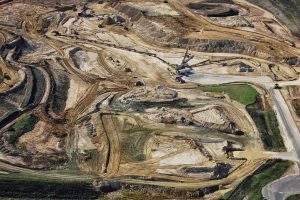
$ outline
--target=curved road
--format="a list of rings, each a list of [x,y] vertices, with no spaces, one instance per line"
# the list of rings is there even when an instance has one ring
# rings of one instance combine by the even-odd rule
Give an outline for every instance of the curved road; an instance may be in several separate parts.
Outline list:
[[[284,137],[286,138],[285,143],[289,152],[288,153],[278,154],[278,158],[279,157],[285,158],[297,162],[299,167],[300,155],[300,138],[299,131],[290,111],[280,91],[272,89],[276,83],[270,77],[264,76],[248,76],[226,75],[205,74],[201,73],[197,73],[185,78],[186,81],[188,81],[206,85],[216,84],[220,84],[238,82],[249,82],[262,85],[268,90],[271,98],[274,103],[274,109],[276,113],[279,123],[283,131]],[[295,176],[290,176],[279,179],[269,184],[263,188],[262,193],[265,199],[270,200],[283,200],[292,194],[296,194],[300,192],[300,175],[293,175]],[[292,85],[300,85],[300,79],[295,81],[290,81],[276,82],[283,86]]]

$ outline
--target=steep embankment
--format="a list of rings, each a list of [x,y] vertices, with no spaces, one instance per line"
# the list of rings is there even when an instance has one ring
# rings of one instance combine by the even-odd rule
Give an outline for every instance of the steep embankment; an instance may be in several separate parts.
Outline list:
[[[294,35],[300,38],[300,11],[299,13],[300,7],[300,0],[262,0],[264,1],[258,0],[248,0],[248,1],[261,7],[269,11],[276,16],[276,18],[282,22],[291,30]]]
[[[273,56],[256,48],[255,46],[250,44],[246,44],[245,42],[229,40],[221,40],[200,39],[190,38],[185,35],[189,30],[186,26],[188,25],[182,22],[182,29],[187,30],[184,32],[177,31],[177,27],[171,26],[175,24],[175,22],[167,24],[163,22],[154,21],[158,19],[153,18],[149,18],[143,15],[141,11],[131,6],[124,3],[120,3],[122,4],[118,4],[113,8],[117,11],[122,15],[129,19],[136,34],[138,35],[147,41],[156,43],[162,45],[166,47],[174,47],[189,48],[193,50],[200,51],[210,52],[214,53],[218,52],[235,53],[239,53],[248,55],[252,56],[256,56],[267,59],[272,61],[276,61],[276,57]]]

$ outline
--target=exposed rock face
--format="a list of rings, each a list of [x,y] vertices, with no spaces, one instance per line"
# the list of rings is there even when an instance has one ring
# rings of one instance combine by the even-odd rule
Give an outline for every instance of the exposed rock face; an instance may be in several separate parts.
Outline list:
[[[241,16],[232,16],[230,17],[210,17],[209,19],[213,21],[215,23],[221,26],[228,27],[252,27],[254,26],[243,17]]]
[[[298,57],[289,57],[291,58],[286,58],[285,61],[285,63],[291,66],[300,66],[300,58]]]
[[[121,184],[118,182],[114,182],[102,181],[94,180],[93,183],[93,187],[94,187],[96,191],[100,191],[104,193],[107,193],[119,190],[120,188],[121,190]]]
[[[52,70],[53,78],[53,89],[51,98],[49,100],[49,111],[50,115],[53,111],[54,115],[56,115],[60,116],[64,116],[64,112],[66,104],[68,93],[69,86],[70,84],[70,80],[67,75],[67,74],[61,71],[57,70]]]
[[[212,40],[192,39],[187,38],[185,39],[179,39],[177,43],[170,46],[173,47],[181,47],[188,48],[193,50],[200,51],[215,53],[221,52],[228,53],[239,53],[254,56],[266,58],[270,60],[276,60],[276,58],[266,53],[259,50],[254,46],[251,46],[247,44],[240,42],[229,40]]]
[[[126,20],[123,18],[119,16],[115,16],[109,17],[111,16],[106,16],[103,21],[102,24],[103,26],[108,25],[120,24],[125,22]]]
[[[299,38],[300,36],[300,11],[299,13],[300,6],[300,2],[298,1],[275,0],[262,0],[264,1],[258,0],[250,0],[248,1],[256,5],[269,11],[275,15],[277,19],[283,23],[291,30],[293,34]]]
[[[132,26],[135,31],[137,35],[148,41],[158,43],[161,45],[168,47],[175,47],[188,48],[192,50],[199,51],[215,53],[235,53],[249,55],[267,59],[271,61],[277,61],[275,57],[268,54],[259,50],[254,46],[240,42],[229,40],[209,40],[203,39],[181,38],[183,37],[182,33],[174,30],[170,27],[167,27],[163,24],[155,22],[148,18],[144,16],[141,11],[128,5],[124,4],[119,4],[114,7],[120,14],[126,16],[132,24]]]
[[[184,110],[163,108],[158,111],[153,113],[151,113],[148,115],[146,115],[147,118],[158,123],[175,124],[185,124],[187,125],[192,124],[193,118],[192,114],[188,111]]]
[[[134,29],[137,34],[145,39],[145,40],[152,41],[160,43],[164,45],[166,45],[170,40],[179,36],[176,32],[168,28],[163,25],[150,20],[148,18],[144,17],[143,13],[139,10],[135,8],[125,4],[119,4],[114,8],[129,19],[132,24]]]
[[[137,102],[148,101],[152,102],[167,101],[171,101],[177,98],[177,92],[173,90],[166,87],[158,86],[157,86],[153,88],[149,87],[144,87],[130,92],[122,96],[121,95],[120,101],[123,103],[127,104],[131,102]]]
[[[132,22],[133,22],[137,21],[143,17],[143,13],[139,10],[135,8],[128,5],[122,4],[120,4],[116,6],[115,9],[127,16],[130,20]]]
[[[17,60],[22,54],[24,52],[31,49],[29,48],[31,48],[29,43],[22,37],[18,37],[12,41],[9,43],[8,43],[1,48],[1,54],[4,58],[5,57],[9,54],[9,51],[13,51],[12,58],[12,59]]]

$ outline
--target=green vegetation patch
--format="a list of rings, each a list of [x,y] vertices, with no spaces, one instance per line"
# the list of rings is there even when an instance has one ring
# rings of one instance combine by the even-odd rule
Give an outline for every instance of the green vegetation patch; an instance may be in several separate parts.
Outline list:
[[[292,105],[298,117],[300,117],[300,99],[294,99],[296,100],[292,100]]]
[[[39,199],[96,199],[100,196],[103,194],[94,190],[90,182],[85,181],[81,181],[53,180],[49,180],[38,177],[30,176],[24,176],[18,174],[14,175],[0,175],[0,198],[6,198]]]
[[[296,194],[298,195],[293,195],[287,198],[286,200],[299,200],[300,198],[300,194]]]
[[[245,105],[247,105],[255,103],[256,99],[256,98],[258,95],[257,91],[251,86],[246,84],[229,84],[231,85],[227,85],[207,86],[201,86],[200,89],[205,92],[216,92],[223,93],[221,92],[227,93],[230,97],[231,98]]]
[[[38,119],[36,116],[32,115],[29,115],[25,116],[20,119],[9,128],[9,130],[4,133],[4,137],[6,141],[10,144],[15,145],[18,141],[19,137],[20,137],[25,133],[33,130],[35,125],[38,121]]]
[[[286,151],[286,147],[285,147],[283,139],[280,133],[279,127],[275,112],[272,110],[271,106],[267,104],[264,109],[264,107],[261,98],[257,98],[257,102],[255,104],[249,105],[247,106],[247,110],[250,115],[255,123],[261,135],[261,138],[263,142],[264,146],[265,149],[271,151],[282,152]]]
[[[124,152],[123,156],[122,158],[127,161],[130,162],[144,161],[145,160],[144,147],[146,143],[151,136],[151,131],[147,130],[143,130],[145,131],[140,131],[124,134],[121,138],[121,147],[122,151],[120,152]]]
[[[263,199],[261,192],[263,187],[267,185],[269,183],[281,177],[285,172],[292,164],[293,163],[289,161],[277,160],[268,160],[267,162],[258,169],[251,175],[246,178],[237,188],[229,193],[225,194],[225,199],[230,200],[241,200],[245,198],[247,195],[249,200],[254,200]]]

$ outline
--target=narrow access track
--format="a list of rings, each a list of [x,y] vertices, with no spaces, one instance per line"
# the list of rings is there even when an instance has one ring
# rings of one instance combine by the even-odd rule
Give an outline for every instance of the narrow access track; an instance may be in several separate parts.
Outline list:
[[[105,131],[106,131],[107,137],[109,141],[109,160],[107,168],[107,176],[109,177],[114,175],[118,172],[120,164],[121,156],[121,148],[119,140],[118,132],[116,131],[115,126],[113,120],[113,116],[109,114],[102,114],[102,120]]]

